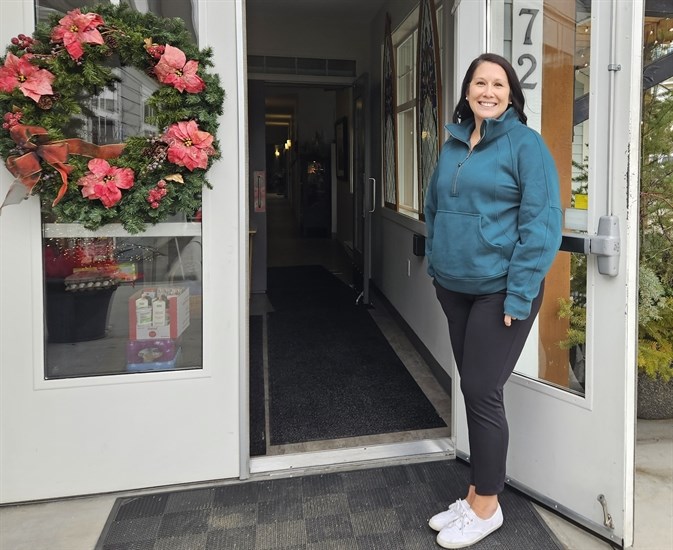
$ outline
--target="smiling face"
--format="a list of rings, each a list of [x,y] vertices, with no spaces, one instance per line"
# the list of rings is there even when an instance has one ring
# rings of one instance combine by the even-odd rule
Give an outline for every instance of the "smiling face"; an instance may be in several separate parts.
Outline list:
[[[507,76],[503,68],[495,63],[484,61],[477,66],[467,90],[467,99],[474,116],[476,127],[480,128],[482,121],[488,118],[497,118],[505,112],[509,105],[510,99],[510,88]]]

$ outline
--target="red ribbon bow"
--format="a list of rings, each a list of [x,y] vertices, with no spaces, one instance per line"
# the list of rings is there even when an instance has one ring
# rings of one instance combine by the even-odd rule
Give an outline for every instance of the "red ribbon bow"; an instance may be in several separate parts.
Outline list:
[[[62,184],[52,205],[56,205],[66,193],[68,184],[68,176],[74,168],[66,163],[69,155],[79,155],[93,158],[112,159],[120,156],[125,144],[112,144],[100,146],[75,138],[49,142],[47,129],[37,126],[30,126],[18,124],[10,128],[10,136],[19,146],[30,151],[20,156],[11,156],[7,158],[6,163],[7,168],[18,181],[26,187],[21,199],[25,198],[32,193],[33,189],[40,179],[42,170],[42,160],[56,169],[61,176]],[[7,204],[19,202],[16,198],[15,182],[10,189],[0,209]],[[12,201],[8,202],[11,194]]]

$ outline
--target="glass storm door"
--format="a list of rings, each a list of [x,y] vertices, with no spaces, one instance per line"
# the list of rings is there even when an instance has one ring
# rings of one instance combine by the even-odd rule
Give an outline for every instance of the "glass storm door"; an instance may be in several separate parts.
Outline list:
[[[510,435],[507,474],[509,482],[618,545],[630,546],[633,541],[633,512],[638,259],[637,230],[643,15],[642,0],[492,0],[482,3],[462,2],[457,24],[478,17],[488,22],[480,47],[511,59],[526,93],[528,125],[541,132],[554,157],[560,177],[564,220],[564,243],[546,280],[545,301],[523,354],[505,390]],[[457,456],[469,457],[464,407],[460,392],[455,392]],[[481,52],[468,45],[459,55],[458,84],[469,62]]]

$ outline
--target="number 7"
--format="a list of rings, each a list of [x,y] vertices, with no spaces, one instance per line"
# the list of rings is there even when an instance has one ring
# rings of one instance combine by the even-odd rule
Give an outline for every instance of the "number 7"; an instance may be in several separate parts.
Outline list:
[[[536,17],[539,12],[539,9],[526,8],[522,8],[519,13],[519,16],[526,15],[530,15],[531,17],[526,30],[523,45],[532,45],[531,36],[532,28],[534,21]]]

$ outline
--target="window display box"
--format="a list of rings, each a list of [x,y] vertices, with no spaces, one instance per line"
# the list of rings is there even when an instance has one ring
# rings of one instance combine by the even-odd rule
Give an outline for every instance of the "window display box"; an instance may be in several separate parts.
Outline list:
[[[146,287],[132,295],[129,299],[129,340],[178,339],[190,324],[190,304],[189,289],[182,287]],[[152,303],[157,298],[165,298],[165,305],[162,311]]]
[[[170,353],[162,354],[159,360],[144,362],[127,363],[127,367],[126,368],[127,372],[143,372],[158,371],[171,370],[175,368],[180,356],[181,347],[174,347]]]
[[[153,340],[128,340],[126,348],[126,357],[127,363],[144,363],[158,361],[165,361],[174,357],[180,344],[179,340],[167,339],[157,339]]]

